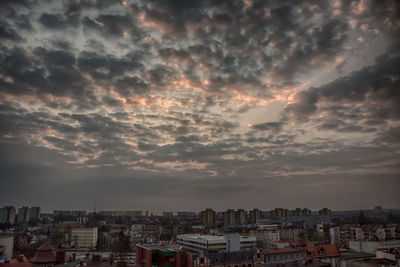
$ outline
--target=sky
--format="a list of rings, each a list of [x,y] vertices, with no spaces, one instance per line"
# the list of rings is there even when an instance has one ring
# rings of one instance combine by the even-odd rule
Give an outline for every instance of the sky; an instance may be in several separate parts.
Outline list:
[[[387,0],[281,1],[237,0],[227,1],[140,0],[136,1],[93,0],[67,1],[1,0],[0,9],[0,205],[40,206],[44,212],[57,209],[110,210],[149,210],[155,212],[212,208],[221,211],[229,208],[262,209],[307,207],[315,210],[325,207],[336,209],[365,209],[380,205],[389,208],[400,208],[400,2]]]

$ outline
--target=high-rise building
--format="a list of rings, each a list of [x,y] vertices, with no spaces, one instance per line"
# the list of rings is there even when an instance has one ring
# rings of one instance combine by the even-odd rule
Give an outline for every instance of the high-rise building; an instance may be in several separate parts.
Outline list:
[[[30,210],[30,216],[29,221],[36,222],[40,219],[40,207],[31,207]]]
[[[292,210],[291,215],[294,216],[311,216],[311,210],[307,208],[301,209],[302,208],[297,208],[294,210]]]
[[[247,219],[248,215],[246,211],[243,209],[238,209],[235,213],[236,220],[236,224],[242,225],[243,224],[247,224]]]
[[[6,206],[1,209],[0,210],[0,222],[6,224],[13,224],[15,223],[15,219],[16,211],[14,206]]]
[[[236,222],[235,211],[232,209],[228,209],[226,212],[225,211],[223,216],[224,218],[224,226],[227,227],[227,226],[237,224]]]
[[[22,207],[18,209],[17,222],[19,224],[21,224],[28,223],[28,222],[30,218],[30,208],[28,207]]]
[[[203,211],[201,211],[201,222],[202,224],[207,226],[207,228],[214,228],[216,225],[216,212],[211,209],[207,209]]]
[[[248,215],[247,211],[243,210],[244,209],[239,209],[236,211],[232,209],[229,209],[223,213],[224,222],[224,226],[227,227],[230,225],[238,225],[247,224],[248,222]]]
[[[261,213],[259,209],[254,209],[250,211],[249,212],[249,223],[254,224],[261,218]]]
[[[324,209],[319,210],[319,215],[321,215],[328,216],[332,214],[332,211],[331,210],[327,208],[322,208]]]
[[[275,208],[275,209],[271,211],[271,218],[276,219],[286,218],[290,216],[291,215],[291,211],[287,209],[279,208]]]

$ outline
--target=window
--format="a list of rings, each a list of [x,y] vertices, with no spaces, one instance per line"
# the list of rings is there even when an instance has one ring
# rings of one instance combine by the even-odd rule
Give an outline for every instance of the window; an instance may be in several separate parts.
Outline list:
[[[200,264],[204,264],[204,258],[200,258]]]
[[[319,251],[320,256],[321,255],[325,255],[325,249],[323,248],[322,247]]]

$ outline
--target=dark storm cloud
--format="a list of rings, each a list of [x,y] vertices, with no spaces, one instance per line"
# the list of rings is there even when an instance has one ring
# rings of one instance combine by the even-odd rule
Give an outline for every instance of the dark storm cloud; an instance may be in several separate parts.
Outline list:
[[[324,2],[260,1],[96,1],[84,0],[65,3],[18,2],[4,1],[0,26],[0,118],[1,173],[0,203],[15,197],[5,188],[14,187],[19,188],[21,203],[35,199],[44,192],[42,184],[57,194],[52,195],[60,206],[69,198],[67,192],[77,192],[72,206],[91,201],[101,192],[102,204],[112,209],[136,206],[150,209],[162,205],[200,209],[206,204],[225,209],[228,202],[253,207],[258,203],[273,203],[285,205],[299,201],[315,209],[315,199],[324,200],[328,194],[332,200],[325,205],[343,206],[350,199],[365,208],[348,188],[356,188],[358,195],[373,193],[374,188],[380,188],[385,194],[374,199],[391,205],[399,199],[394,189],[398,183],[398,123],[400,115],[398,47],[385,48],[398,37],[398,4],[390,1],[384,3],[373,1],[366,5],[359,1]],[[369,55],[383,54],[370,45],[378,39],[385,53],[367,67],[360,51],[369,50]],[[340,199],[333,192],[344,192]],[[249,199],[244,205],[240,199]],[[282,198],[281,192],[289,193]],[[384,178],[387,184],[379,183]]]
[[[114,35],[122,37],[125,31],[129,31],[129,33],[139,34],[140,33],[133,23],[131,17],[127,15],[123,16],[117,15],[99,15],[96,19],[92,19],[88,17],[84,17],[82,20],[82,25],[88,30],[92,29],[98,31],[106,36]]]
[[[123,75],[126,71],[133,71],[140,70],[143,68],[143,64],[140,61],[143,56],[139,53],[129,53],[120,58],[118,58],[112,55],[105,55],[94,52],[84,51],[79,54],[77,61],[77,65],[81,71],[89,73],[93,78],[108,79]]]
[[[75,57],[72,53],[64,51],[56,50],[48,50],[44,48],[40,47],[39,47],[34,50],[34,53],[40,57],[43,61],[45,65],[45,66],[52,67],[62,66],[67,67],[71,67],[76,64],[75,63]]]
[[[21,36],[13,29],[10,26],[6,21],[0,21],[0,39],[4,39],[14,41],[18,41],[22,40]]]
[[[308,90],[297,93],[294,98],[294,102],[286,107],[286,111],[296,119],[302,121],[309,120],[310,116],[316,113],[326,113],[335,121],[325,122],[321,127],[335,129],[341,120],[349,120],[356,123],[363,119],[369,121],[374,120],[374,124],[383,123],[387,120],[400,120],[400,95],[398,90],[400,75],[400,55],[397,53],[390,53],[378,58],[375,65],[365,67],[359,71],[354,72],[347,76],[338,79],[330,83],[318,88],[311,88]],[[352,104],[350,107],[346,104]]]
[[[276,133],[281,131],[282,129],[283,123],[281,122],[266,122],[268,123],[256,124],[251,126],[251,128],[258,130],[262,130],[275,132]]]
[[[56,14],[42,13],[39,18],[39,22],[44,26],[50,29],[61,30],[70,27],[76,26],[78,23],[76,16],[66,17],[58,13]]]

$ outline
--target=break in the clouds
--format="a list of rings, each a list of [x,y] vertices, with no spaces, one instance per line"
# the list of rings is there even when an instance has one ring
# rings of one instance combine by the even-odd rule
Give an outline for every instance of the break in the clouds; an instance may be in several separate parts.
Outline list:
[[[232,1],[42,1],[2,1],[0,11],[0,157],[1,173],[0,204],[41,205],[44,210],[59,208],[90,208],[95,201],[102,209],[196,210],[207,207],[222,209],[234,207],[270,209],[277,206],[296,207],[366,208],[377,204],[394,207],[399,205],[400,149],[400,4],[396,1],[258,1],[254,0]]]

